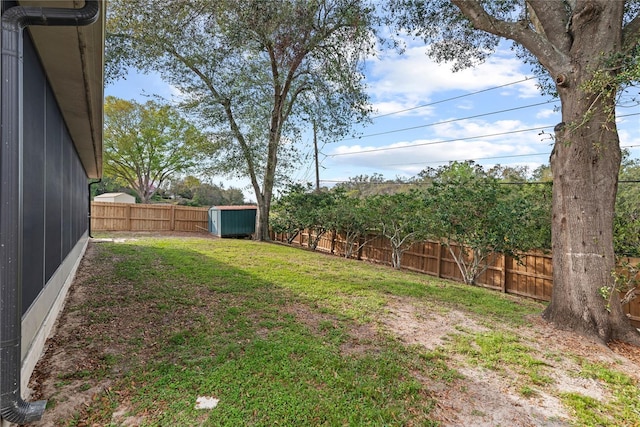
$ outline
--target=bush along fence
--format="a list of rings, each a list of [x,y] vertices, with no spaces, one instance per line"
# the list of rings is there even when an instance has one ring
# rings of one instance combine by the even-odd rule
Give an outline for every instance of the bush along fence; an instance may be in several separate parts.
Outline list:
[[[550,301],[552,292],[553,283],[552,254],[536,253],[527,253],[519,256],[519,260],[507,255],[497,254],[490,258],[487,268],[476,280],[476,285],[519,296],[527,297],[542,301]],[[449,250],[439,242],[429,240],[415,243],[404,253],[401,260],[401,268],[456,281],[463,281],[462,274]],[[380,236],[369,236],[361,247],[350,256],[355,259],[388,265],[392,265],[392,249],[387,238]],[[330,232],[322,235],[317,242],[316,251],[332,254],[345,257],[347,247],[346,239],[339,234]],[[311,248],[317,236],[305,231],[299,233],[291,240],[283,233],[272,233],[272,240],[286,243],[290,241],[291,246]],[[634,325],[640,328],[640,297],[625,304],[624,309]],[[640,263],[639,258],[626,258],[626,262],[632,265]],[[640,272],[636,277],[640,281]]]
[[[201,208],[169,205],[135,204],[91,202],[91,230],[96,231],[169,231],[202,232],[208,231],[208,207]]]

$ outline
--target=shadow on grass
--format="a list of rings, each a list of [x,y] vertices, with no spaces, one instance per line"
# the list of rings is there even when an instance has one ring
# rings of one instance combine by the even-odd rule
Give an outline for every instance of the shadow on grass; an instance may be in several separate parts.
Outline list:
[[[196,240],[143,239],[121,243],[93,243],[94,259],[81,265],[83,280],[74,285],[74,296],[64,311],[77,315],[77,322],[61,323],[60,328],[76,328],[54,342],[76,363],[66,372],[52,372],[43,381],[56,383],[54,396],[43,396],[57,401],[71,389],[78,393],[78,383],[108,381],[110,386],[97,395],[85,384],[86,391],[94,393],[88,404],[60,425],[127,423],[146,425],[432,425],[429,415],[433,405],[425,378],[451,378],[451,373],[440,358],[426,356],[379,334],[372,336],[366,351],[346,354],[342,349],[362,312],[380,306],[386,288],[366,291],[361,282],[335,293],[341,282],[329,285],[316,275],[312,262],[303,273],[292,275],[290,266],[305,270],[308,254],[297,260],[293,251],[267,251],[265,246],[251,242],[224,242],[210,239]],[[87,358],[106,361],[101,369],[80,377],[73,375]],[[193,409],[197,396],[213,396],[221,400],[215,409],[205,412]],[[321,304],[326,295],[334,295],[325,307]],[[56,354],[53,350],[41,363]]]

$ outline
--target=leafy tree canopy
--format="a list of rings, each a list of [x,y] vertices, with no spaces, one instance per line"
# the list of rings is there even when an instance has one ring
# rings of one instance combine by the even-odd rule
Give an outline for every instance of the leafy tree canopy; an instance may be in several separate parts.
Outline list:
[[[206,136],[184,118],[172,107],[151,101],[142,104],[113,97],[107,97],[105,103],[104,142],[104,170],[106,175],[135,191],[142,203],[148,203],[163,183],[173,175],[182,173],[194,167],[200,154],[199,150],[206,141]]]
[[[203,183],[195,176],[190,175],[180,179],[176,179],[172,180],[169,186],[168,191],[179,204],[195,206],[215,206],[238,205],[246,204],[243,193],[240,189],[234,188],[225,188],[223,184],[216,185],[207,183]]]
[[[203,127],[214,131],[217,166],[227,171],[250,179],[258,204],[257,239],[268,239],[268,217],[274,185],[286,175],[286,166],[295,156],[295,142],[309,121],[317,123],[323,135],[340,135],[347,131],[353,122],[365,117],[369,109],[362,82],[363,76],[359,69],[363,55],[371,49],[370,25],[372,10],[365,0],[333,0],[311,1],[283,0],[189,0],[174,1],[148,0],[114,0],[110,5],[107,42],[108,75],[112,78],[129,66],[145,71],[155,71],[181,91],[181,104],[200,120]]]
[[[498,253],[504,253],[516,257],[521,252],[536,248],[536,239],[532,238],[538,231],[535,227],[538,223],[537,212],[531,202],[519,193],[513,192],[481,167],[470,162],[462,163],[455,162],[437,169],[432,184],[427,193],[427,203],[429,207],[429,217],[434,233],[449,250],[456,261],[466,283],[472,284],[486,269],[491,257]],[[550,224],[547,216],[547,230]]]
[[[424,200],[416,190],[407,192],[399,192],[392,194],[379,194],[371,197],[370,204],[380,232],[384,237],[388,238],[392,248],[392,264],[394,268],[400,268],[403,254],[415,243],[433,235],[433,231],[426,207]]]

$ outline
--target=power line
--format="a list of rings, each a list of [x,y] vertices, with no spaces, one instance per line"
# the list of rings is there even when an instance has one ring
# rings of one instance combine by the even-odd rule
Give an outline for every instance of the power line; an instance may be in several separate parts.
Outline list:
[[[550,100],[544,102],[511,108],[503,110],[495,111],[476,115],[453,119],[421,125],[393,130],[371,134],[363,135],[359,137],[347,138],[340,141],[358,140],[364,138],[383,135],[411,130],[444,124],[445,124],[482,117],[520,110],[539,106],[555,102]]]
[[[541,152],[537,153],[523,154],[485,157],[474,159],[447,160],[434,161],[418,162],[411,163],[391,164],[385,166],[399,166],[406,165],[427,164],[446,163],[454,161],[461,162],[475,161],[482,160],[488,160],[508,158],[525,157],[535,156],[542,155],[550,155],[550,152]]]
[[[471,159],[455,160],[444,160],[438,161],[418,162],[412,163],[392,164],[386,166],[408,165],[423,164],[427,165],[428,164],[447,163],[455,161],[460,162],[464,162],[484,160],[489,160],[507,158],[525,157],[541,155],[550,155],[550,152],[542,152],[540,153],[535,153],[515,155],[494,156]],[[552,181],[546,181],[544,182],[501,182],[501,184],[546,184]],[[405,182],[396,183],[394,182],[385,182],[379,183],[373,182],[368,184],[404,185],[410,185],[415,183]],[[338,180],[322,180],[321,178],[320,182],[331,183],[347,183],[350,181]],[[640,183],[640,180],[619,180],[618,183]],[[622,146],[619,148],[633,148],[640,147],[640,144],[635,144],[633,145],[628,145]]]
[[[476,91],[453,97],[440,100],[425,104],[423,104],[413,107],[388,113],[377,115],[372,117],[373,120],[383,117],[385,117],[410,111],[447,102],[463,98],[498,89],[517,84],[537,78],[542,75],[536,75],[532,77],[526,77],[520,80],[489,88]]]
[[[421,143],[398,147],[387,147],[375,149],[363,150],[355,152],[344,153],[328,154],[327,157],[333,157],[366,153],[372,152],[387,151],[401,149],[414,148],[419,146],[423,146],[441,144],[449,142],[462,141],[476,139],[499,136],[547,129],[553,126],[547,126],[511,131],[469,137],[463,138],[457,138],[453,139]]]
[[[415,144],[398,147],[386,147],[374,149],[363,150],[346,153],[325,154],[326,157],[334,157],[359,154],[373,152],[394,150],[401,149],[412,148],[420,146],[432,145],[458,141],[463,141],[467,140],[506,135],[531,131],[542,130],[551,128],[555,125],[547,125],[547,126],[511,131],[501,133],[489,134],[464,138],[460,138]],[[640,113],[633,113],[629,114],[616,116],[618,118],[623,118],[640,115]],[[629,148],[635,146],[629,146],[621,148]]]
[[[542,155],[550,155],[550,152],[539,152],[537,153],[521,154],[483,157],[472,159],[456,159],[433,161],[418,162],[408,163],[390,164],[384,165],[388,167],[393,166],[413,165],[420,164],[431,164],[446,163],[455,161],[460,162],[464,162],[484,160],[489,160],[510,158],[525,157],[535,156]],[[640,143],[635,145],[630,145],[622,146],[619,148],[631,148],[640,147]]]
[[[549,185],[553,183],[553,181],[532,181],[510,182],[503,182],[501,181],[497,184],[506,185]],[[369,185],[409,185],[407,186],[416,185],[423,185],[426,183],[420,182],[391,182],[389,181],[377,182],[366,182],[362,184]],[[320,180],[320,182],[329,183],[334,183],[338,184],[343,183],[348,183],[351,181],[339,180]],[[619,180],[618,183],[640,183],[640,180]]]

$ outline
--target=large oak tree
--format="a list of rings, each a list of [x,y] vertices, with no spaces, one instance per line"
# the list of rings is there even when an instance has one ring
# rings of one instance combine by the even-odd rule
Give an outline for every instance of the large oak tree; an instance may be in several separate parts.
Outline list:
[[[114,178],[121,184],[134,190],[142,203],[148,203],[163,183],[170,178],[188,171],[196,165],[200,156],[199,149],[204,143],[206,139],[205,135],[185,119],[172,107],[151,101],[142,104],[113,97],[107,97],[105,103],[104,146],[104,171],[106,176]]]
[[[368,109],[362,83],[363,76],[359,69],[363,56],[373,43],[369,29],[371,10],[365,0],[172,0],[115,0],[110,3],[107,40],[108,73],[112,77],[129,66],[145,71],[154,71],[179,90],[181,104],[202,121],[202,126],[216,132],[217,167],[250,179],[258,205],[256,239],[269,239],[269,212],[274,188],[286,156],[290,152],[307,119],[322,123],[322,129],[347,129],[353,121],[364,116]]]
[[[585,334],[605,342],[615,338],[640,344],[640,336],[627,320],[618,303],[612,303],[610,312],[606,308],[607,303],[600,295],[599,288],[612,286],[612,273],[615,263],[613,244],[613,219],[621,152],[615,118],[616,97],[627,84],[638,80],[640,19],[638,2],[617,0],[392,0],[391,11],[399,27],[409,30],[429,43],[431,56],[440,60],[455,61],[457,68],[471,66],[491,53],[502,39],[512,40],[524,60],[545,70],[550,78],[547,89],[556,92],[561,101],[562,121],[555,128],[555,145],[550,159],[553,177],[553,203],[552,236],[554,286],[552,300],[542,317],[557,325]]]

